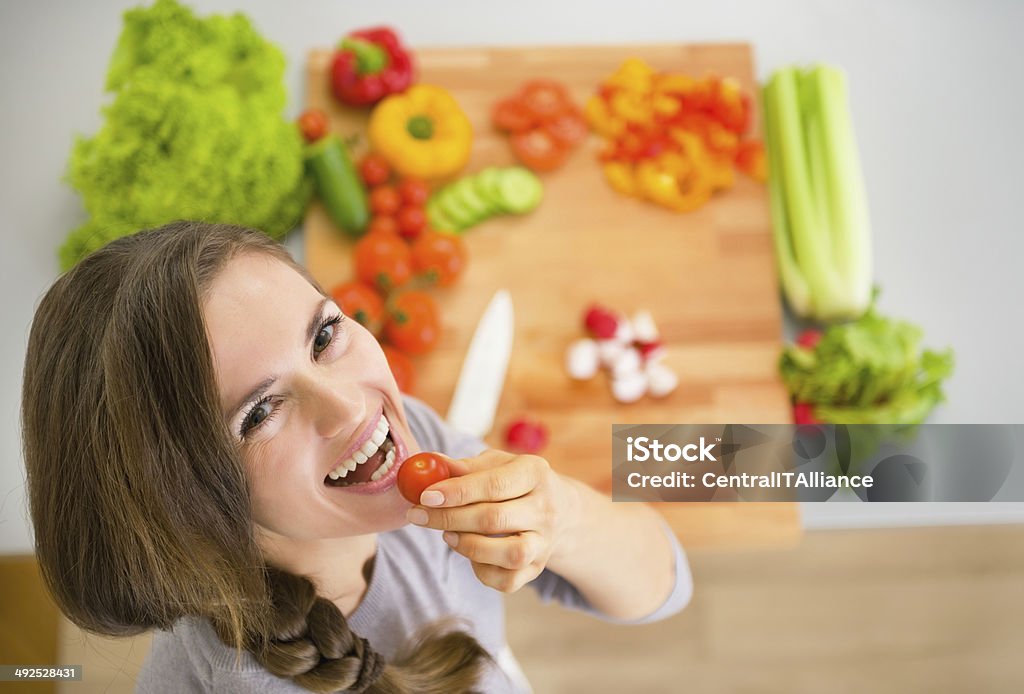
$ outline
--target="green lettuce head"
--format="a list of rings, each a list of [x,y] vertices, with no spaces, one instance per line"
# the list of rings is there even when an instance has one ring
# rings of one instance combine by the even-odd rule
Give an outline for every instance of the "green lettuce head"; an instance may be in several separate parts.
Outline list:
[[[72,232],[59,251],[63,271],[114,238],[180,218],[239,224],[263,230],[274,238],[281,238],[299,222],[313,188],[304,171],[301,136],[294,124],[282,117],[287,95],[283,86],[284,58],[279,49],[258,35],[245,15],[198,17],[174,0],[158,0],[152,7],[129,10],[124,16],[124,27],[108,69],[107,89],[114,92],[114,99],[104,110],[105,121],[98,134],[76,140],[69,163],[68,181],[81,195],[90,220]]]

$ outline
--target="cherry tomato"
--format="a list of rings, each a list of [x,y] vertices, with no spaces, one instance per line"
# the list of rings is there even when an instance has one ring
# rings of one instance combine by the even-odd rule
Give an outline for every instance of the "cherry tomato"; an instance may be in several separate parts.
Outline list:
[[[398,192],[404,205],[408,207],[423,207],[429,196],[429,186],[424,182],[414,179],[404,179],[398,186]]]
[[[439,312],[434,298],[428,293],[410,290],[399,293],[389,307],[389,318],[385,327],[385,336],[392,345],[411,355],[419,355],[430,351],[438,342],[441,332]]]
[[[421,452],[410,457],[404,461],[399,469],[397,477],[397,486],[402,496],[412,504],[419,504],[422,492],[433,484],[449,478],[450,474],[447,459],[439,453]]]
[[[576,110],[570,110],[556,116],[545,123],[543,127],[558,143],[567,148],[575,147],[585,141],[589,133],[589,127],[585,119]]]
[[[397,223],[399,232],[404,238],[412,240],[420,236],[421,232],[426,228],[427,222],[425,211],[420,207],[407,207],[402,208],[399,212],[397,218]]]
[[[363,157],[359,164],[359,173],[365,184],[369,187],[379,186],[387,183],[390,178],[391,174],[390,166],[384,157],[375,153],[370,153]]]
[[[369,234],[377,232],[397,235],[399,230],[398,222],[393,216],[378,215],[373,217],[365,233]]]
[[[406,283],[412,277],[412,263],[411,252],[406,242],[396,235],[384,233],[366,234],[355,244],[354,255],[355,269],[359,280],[385,293]]]
[[[418,274],[424,275],[431,281],[441,286],[449,286],[457,279],[465,267],[467,255],[465,244],[461,236],[427,230],[412,244],[412,252],[414,267]]]
[[[396,214],[401,206],[401,198],[394,187],[386,185],[381,185],[372,189],[369,198],[369,204],[372,211],[376,214],[381,215],[392,216]]]
[[[526,453],[536,453],[543,449],[548,440],[548,429],[541,423],[530,419],[522,418],[511,423],[505,433],[506,442],[512,451]]]
[[[397,385],[400,391],[404,393],[412,393],[415,385],[415,372],[413,364],[409,357],[399,350],[390,345],[382,345],[382,349]]]
[[[544,122],[565,111],[572,106],[565,86],[555,81],[542,79],[529,82],[522,88],[520,97],[537,121]]]
[[[536,128],[524,133],[518,133],[511,136],[511,145],[514,153],[521,163],[535,171],[542,172],[551,171],[560,167],[564,162],[567,152],[547,131],[541,128]]]
[[[513,133],[524,132],[538,124],[538,119],[520,96],[516,96],[500,100],[494,107],[492,113],[492,122],[497,129]]]
[[[300,116],[298,120],[298,126],[304,138],[307,142],[314,142],[322,137],[328,132],[329,126],[327,117],[325,113],[318,109],[312,108],[304,111]]]
[[[383,327],[384,309],[384,302],[382,297],[370,286],[359,281],[350,281],[336,286],[331,292],[332,296],[344,314],[353,318],[375,335],[379,333]]]

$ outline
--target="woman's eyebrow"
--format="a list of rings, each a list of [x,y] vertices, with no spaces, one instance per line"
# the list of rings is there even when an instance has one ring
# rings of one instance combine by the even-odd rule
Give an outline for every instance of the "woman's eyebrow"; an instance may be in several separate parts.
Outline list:
[[[245,405],[258,399],[277,381],[277,375],[271,375],[259,383],[236,404],[228,413],[229,418],[242,409]],[[307,326],[306,331],[304,344],[308,345],[312,343],[316,336],[316,332],[320,322],[324,307],[328,300],[328,297],[323,297],[317,305]]]

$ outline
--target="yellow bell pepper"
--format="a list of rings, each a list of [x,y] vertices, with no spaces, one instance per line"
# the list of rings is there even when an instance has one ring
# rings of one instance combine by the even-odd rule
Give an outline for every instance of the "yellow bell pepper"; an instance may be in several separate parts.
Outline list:
[[[417,84],[404,92],[387,97],[376,106],[370,117],[368,135],[372,148],[384,157],[401,176],[426,180],[442,179],[458,173],[468,162],[472,144],[472,125],[457,102],[447,90],[433,85]]]

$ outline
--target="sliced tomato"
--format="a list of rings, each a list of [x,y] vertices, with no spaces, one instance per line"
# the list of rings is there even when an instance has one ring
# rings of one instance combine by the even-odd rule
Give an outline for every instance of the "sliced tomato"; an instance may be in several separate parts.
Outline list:
[[[551,80],[538,79],[525,84],[520,93],[520,98],[538,121],[545,122],[573,107],[565,86],[558,82]]]
[[[542,128],[535,128],[527,132],[514,134],[510,139],[511,144],[514,154],[521,163],[535,171],[542,172],[551,171],[558,168],[564,163],[568,150],[561,145],[548,131]]]
[[[495,127],[501,130],[513,133],[525,132],[539,123],[531,110],[522,99],[517,96],[504,99],[496,104],[492,112],[492,121]]]
[[[554,117],[545,123],[543,127],[557,142],[567,148],[572,148],[582,143],[587,137],[589,133],[589,127],[586,121],[578,111],[571,109]]]

